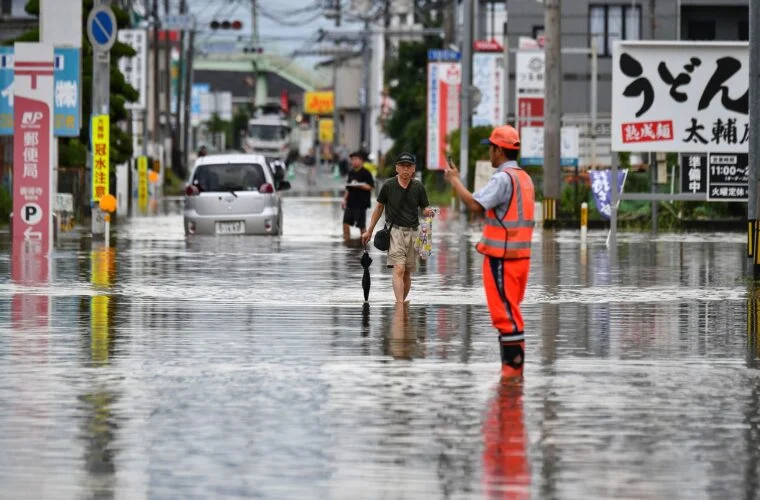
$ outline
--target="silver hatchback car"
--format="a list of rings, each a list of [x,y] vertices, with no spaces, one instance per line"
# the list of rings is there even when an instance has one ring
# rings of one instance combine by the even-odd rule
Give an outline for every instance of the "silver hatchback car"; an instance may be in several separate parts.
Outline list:
[[[282,201],[279,192],[290,188],[289,182],[285,181],[281,172],[271,167],[263,154],[231,154],[229,155],[212,155],[198,158],[191,172],[186,189],[184,209],[183,213],[185,234],[221,235],[242,234],[282,235],[283,227]]]

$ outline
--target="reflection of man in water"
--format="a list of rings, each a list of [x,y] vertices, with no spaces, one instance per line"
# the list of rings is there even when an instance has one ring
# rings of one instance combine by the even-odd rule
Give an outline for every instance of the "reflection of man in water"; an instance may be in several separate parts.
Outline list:
[[[396,359],[403,359],[410,360],[414,358],[424,357],[416,334],[417,330],[409,319],[409,303],[396,303],[392,320],[390,332],[387,337],[387,348],[384,353],[390,355]]]
[[[530,498],[530,473],[526,449],[527,438],[524,427],[523,402],[523,387],[522,380],[504,376],[500,382],[486,418],[483,429],[484,438],[483,467],[486,494],[488,498],[526,499]]]

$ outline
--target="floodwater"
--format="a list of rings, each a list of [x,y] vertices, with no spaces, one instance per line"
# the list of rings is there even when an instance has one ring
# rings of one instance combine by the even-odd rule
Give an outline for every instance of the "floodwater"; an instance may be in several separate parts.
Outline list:
[[[10,282],[8,239],[3,237],[0,275],[0,498],[437,498],[680,499],[760,497],[760,376],[756,343],[748,331],[748,289],[743,274],[747,250],[742,234],[678,235],[620,234],[615,252],[605,248],[606,232],[592,232],[584,249],[576,231],[536,231],[530,280],[524,304],[528,358],[523,382],[500,381],[497,342],[489,320],[480,278],[481,257],[472,249],[480,230],[446,209],[434,225],[434,252],[414,277],[409,307],[396,309],[383,257],[372,249],[370,303],[363,304],[359,247],[342,244],[339,197],[292,193],[285,200],[285,229],[283,237],[183,237],[180,214],[121,221],[108,252],[85,236],[65,235],[54,257],[52,286],[27,287]]]

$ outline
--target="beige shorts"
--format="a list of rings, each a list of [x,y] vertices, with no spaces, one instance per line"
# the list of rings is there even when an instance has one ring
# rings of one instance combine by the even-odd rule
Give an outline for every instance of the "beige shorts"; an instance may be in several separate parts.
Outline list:
[[[418,230],[393,226],[391,230],[390,244],[387,263],[389,267],[397,265],[404,265],[406,271],[415,271],[417,263],[417,254],[414,248],[414,242],[418,234]]]

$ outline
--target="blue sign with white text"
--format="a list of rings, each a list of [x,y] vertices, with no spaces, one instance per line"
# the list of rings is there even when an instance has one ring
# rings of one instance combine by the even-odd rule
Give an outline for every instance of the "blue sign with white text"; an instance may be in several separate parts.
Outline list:
[[[201,114],[201,100],[200,96],[202,93],[206,93],[210,91],[210,85],[207,83],[193,83],[192,87],[191,96],[191,117],[194,119],[200,120]]]
[[[611,216],[611,169],[605,170],[589,170],[589,174],[591,183],[591,188],[597,209],[600,214],[604,219],[609,220]],[[622,193],[628,171],[625,169],[617,172],[617,182],[618,194]]]
[[[81,74],[80,67],[81,53],[79,48],[55,48],[54,77],[54,135],[61,137],[74,137],[79,135],[81,126],[80,114],[81,92]],[[0,47],[0,135],[13,135],[13,90],[14,72],[13,68],[14,52],[13,47]]]
[[[455,62],[460,60],[461,56],[460,52],[448,49],[428,49],[428,61],[451,61]]]

